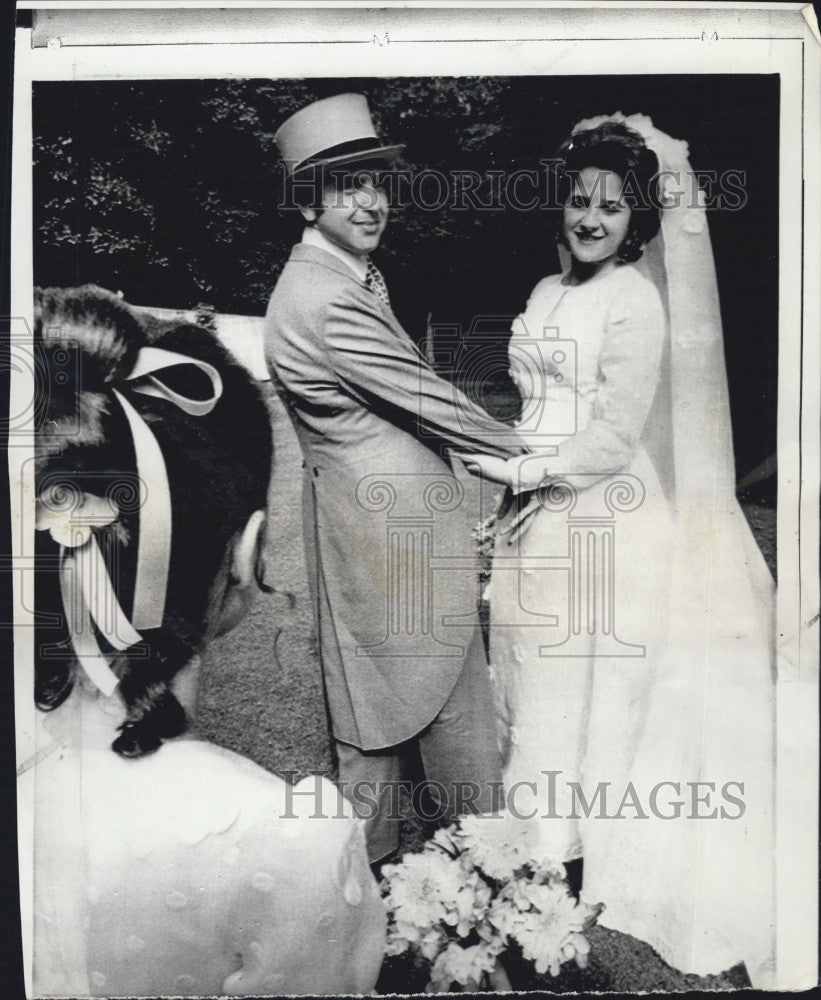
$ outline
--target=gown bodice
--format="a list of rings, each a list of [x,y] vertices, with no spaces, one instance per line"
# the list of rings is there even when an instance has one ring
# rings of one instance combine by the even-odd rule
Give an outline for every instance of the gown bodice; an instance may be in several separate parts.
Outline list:
[[[548,458],[537,469],[547,475],[589,477],[578,485],[592,484],[594,477],[619,472],[634,460],[658,383],[665,332],[664,311],[656,287],[632,266],[622,264],[606,274],[578,285],[565,284],[561,275],[551,275],[537,284],[522,314],[514,321],[509,351],[511,373],[524,399],[518,429],[532,450]],[[534,460],[525,460],[534,475]]]

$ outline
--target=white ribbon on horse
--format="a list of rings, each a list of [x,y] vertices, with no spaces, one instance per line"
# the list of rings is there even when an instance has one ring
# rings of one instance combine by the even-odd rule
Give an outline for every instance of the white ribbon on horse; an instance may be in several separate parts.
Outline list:
[[[76,659],[94,684],[109,697],[120,683],[95,637],[94,626],[114,650],[122,651],[142,641],[140,632],[161,627],[165,609],[172,534],[172,513],[167,471],[159,443],[145,421],[120,390],[127,390],[168,400],[191,416],[203,416],[211,412],[222,394],[222,380],[216,368],[206,362],[158,347],[142,347],[130,375],[111,388],[127,419],[135,448],[137,478],[141,488],[135,584],[131,620],[122,611],[102,553],[91,529],[116,521],[118,514],[114,500],[85,495],[71,508],[56,510],[38,497],[37,529],[48,530],[60,546],[60,585],[67,627]],[[184,365],[195,367],[209,378],[213,393],[206,399],[192,399],[168,387],[157,375],[164,370]]]

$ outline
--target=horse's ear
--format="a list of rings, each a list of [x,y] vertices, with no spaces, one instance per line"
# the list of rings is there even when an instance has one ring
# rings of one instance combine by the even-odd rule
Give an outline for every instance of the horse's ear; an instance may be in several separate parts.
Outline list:
[[[86,285],[73,289],[51,288],[35,288],[34,337],[46,349],[66,348],[78,351],[78,367],[71,375],[81,388],[90,391],[104,391],[107,383],[130,372],[138,352],[147,342],[146,334],[136,315],[128,305],[111,292],[94,285]]]
[[[91,447],[102,444],[105,438],[102,423],[111,407],[106,393],[114,381],[129,374],[146,339],[140,323],[128,306],[112,293],[92,284],[73,289],[34,288],[34,343],[38,366],[36,383],[37,453],[40,458],[60,453],[68,445]]]

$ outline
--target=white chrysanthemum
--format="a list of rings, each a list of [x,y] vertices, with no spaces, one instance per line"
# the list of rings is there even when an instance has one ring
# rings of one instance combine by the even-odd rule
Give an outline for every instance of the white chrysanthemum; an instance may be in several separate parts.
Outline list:
[[[401,864],[385,866],[383,873],[389,890],[385,902],[401,935],[411,942],[420,942],[427,930],[442,924],[455,927],[458,935],[464,938],[484,915],[491,897],[491,889],[472,867],[451,857],[438,848],[431,848],[416,854],[406,855]]]
[[[534,823],[516,818],[506,811],[500,814],[463,817],[461,824],[461,839],[470,858],[485,875],[500,881],[511,878],[516,871],[529,864],[535,865],[538,832]]]
[[[436,957],[447,942],[447,937],[443,930],[439,929],[432,929],[422,936],[415,946],[423,957],[429,961],[433,962]]]
[[[585,918],[585,914],[565,887],[546,884],[532,885],[523,886],[524,895],[531,900],[532,909],[522,915],[523,919],[515,921],[512,935],[520,944],[525,958],[533,961],[537,972],[542,974],[549,970],[552,976],[558,975],[562,962],[574,957],[577,949],[574,942],[581,934]]]
[[[455,907],[455,899],[462,887],[461,869],[457,862],[438,851],[426,850],[420,853],[406,855],[401,863],[383,867],[383,876],[388,886],[388,893],[385,900],[386,906],[393,912],[395,921],[401,933],[411,941],[419,940],[420,931],[433,927],[445,918],[447,911],[446,902]]]
[[[468,984],[479,984],[483,974],[493,971],[496,965],[496,953],[484,943],[477,944],[467,948],[452,942],[437,958],[434,964],[431,975],[430,990],[436,992],[447,991],[454,982],[464,986]]]
[[[518,906],[519,905],[507,894],[494,900],[488,912],[488,920],[491,925],[496,928],[501,936],[505,939],[516,936],[517,929],[523,925],[527,908]]]
[[[574,959],[583,968],[590,947],[582,931],[596,919],[603,906],[577,905],[564,882],[564,866],[543,858],[538,848],[537,826],[504,813],[491,816],[463,817],[459,822],[437,832],[420,853],[406,855],[401,863],[383,867],[385,901],[390,918],[386,953],[393,955],[410,949],[433,965],[428,992],[448,991],[453,983],[479,985],[483,974],[495,970],[497,957],[512,940],[518,942],[526,959],[534,962],[537,972],[557,974],[562,963]]]

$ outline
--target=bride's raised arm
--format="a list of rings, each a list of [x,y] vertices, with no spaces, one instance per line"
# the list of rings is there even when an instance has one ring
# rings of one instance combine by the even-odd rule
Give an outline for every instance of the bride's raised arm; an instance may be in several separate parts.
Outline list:
[[[658,385],[665,334],[665,316],[659,293],[652,283],[632,269],[626,273],[626,294],[615,300],[608,311],[604,338],[599,359],[599,386],[593,405],[592,420],[576,433],[560,440],[555,456],[532,454],[515,457],[506,462],[506,478],[515,494],[548,485],[552,479],[583,475],[580,485],[587,488],[601,477],[623,470],[635,456]]]

